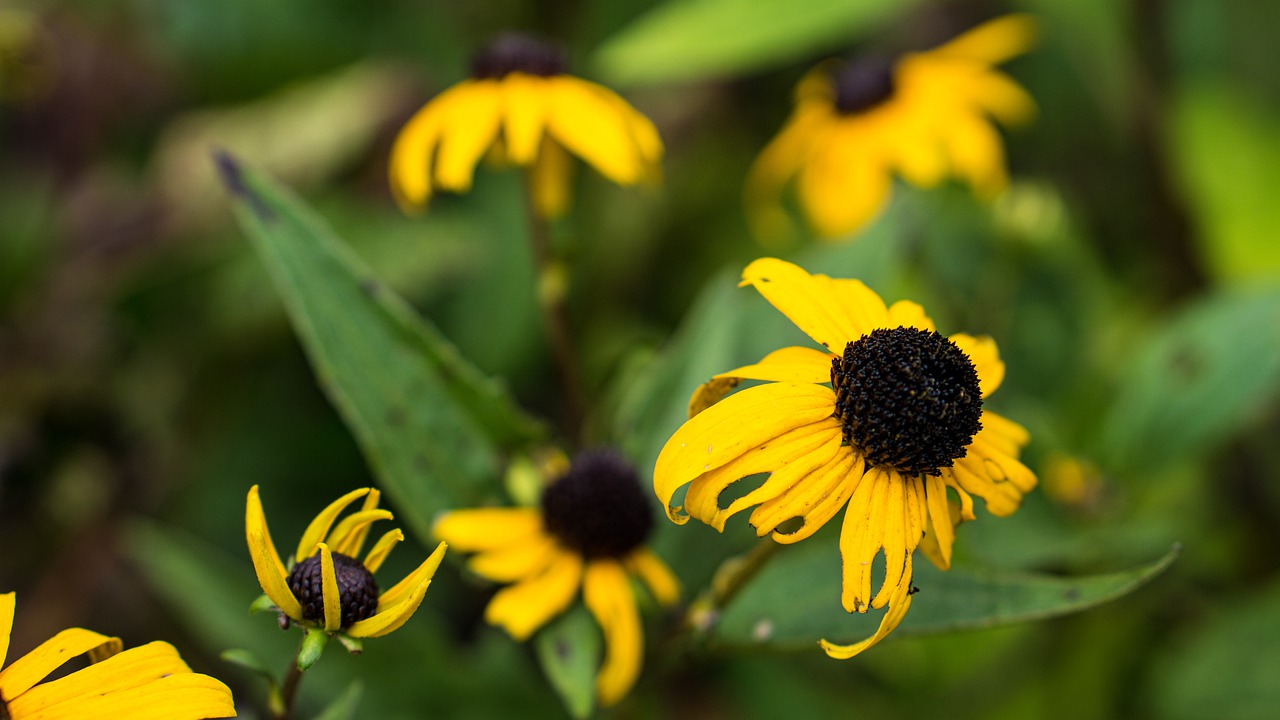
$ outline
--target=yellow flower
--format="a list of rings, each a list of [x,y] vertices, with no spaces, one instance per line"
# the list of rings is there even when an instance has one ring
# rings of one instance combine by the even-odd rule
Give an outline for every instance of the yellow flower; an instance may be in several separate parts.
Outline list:
[[[0,717],[15,720],[83,720],[97,718],[128,718],[132,720],[190,720],[236,717],[231,690],[215,678],[192,672],[170,643],[153,642],[122,652],[121,639],[78,628],[63,630],[0,671]],[[0,595],[0,667],[7,657],[17,599],[13,592]],[[48,682],[40,682],[72,658],[87,654],[92,665]]]
[[[418,608],[447,547],[443,542],[417,569],[380,595],[373,576],[396,544],[405,538],[399,529],[388,530],[374,545],[362,562],[357,560],[374,521],[393,519],[391,512],[377,507],[381,495],[377,489],[365,488],[352,491],[330,504],[310,522],[287,566],[280,559],[269,532],[256,484],[248,493],[246,515],[246,538],[259,582],[267,596],[288,620],[333,634],[340,632],[351,638],[379,637],[398,629]],[[344,509],[361,496],[365,498],[362,508],[333,525]]]
[[[825,238],[844,237],[862,228],[876,216],[889,200],[894,174],[920,187],[931,187],[950,175],[968,182],[981,198],[994,197],[1007,182],[1002,142],[990,119],[1007,124],[1023,123],[1034,114],[1035,104],[1025,90],[993,66],[1028,50],[1035,36],[1035,22],[1026,15],[1011,15],[990,21],[932,50],[907,54],[893,62],[871,57],[852,64],[830,62],[811,71],[797,87],[795,109],[780,134],[763,149],[749,173],[744,197],[754,232],[764,241],[786,234],[791,225],[778,202],[782,189],[794,178],[800,207],[817,234]]]
[[[678,600],[679,584],[669,569],[644,543],[653,526],[650,506],[633,468],[615,451],[591,451],[578,454],[565,474],[544,488],[540,508],[490,508],[453,511],[442,517],[434,528],[437,536],[464,552],[475,552],[468,565],[476,574],[500,583],[515,583],[499,591],[486,608],[485,619],[502,627],[516,640],[523,641],[571,605],[581,589],[584,603],[600,625],[605,639],[605,657],[595,683],[601,704],[612,705],[629,691],[639,674],[643,655],[643,634],[629,573],[641,578],[658,601],[666,606]]]
[[[422,207],[437,188],[458,193],[470,190],[475,166],[488,151],[495,159],[528,168],[535,209],[544,217],[560,216],[567,207],[571,166],[569,153],[579,156],[607,178],[623,186],[657,178],[663,147],[654,124],[608,88],[563,73],[564,60],[558,48],[520,35],[502,35],[474,59],[472,78],[454,85],[423,107],[402,129],[392,149],[389,170],[391,187],[399,203],[408,212]]]
[[[693,393],[689,420],[667,441],[655,465],[655,491],[673,521],[682,525],[692,516],[722,531],[728,517],[755,505],[749,520],[759,536],[770,534],[778,543],[794,543],[809,537],[843,508],[845,512],[839,543],[843,567],[842,604],[849,613],[889,607],[875,635],[857,644],[841,646],[821,641],[830,656],[848,658],[878,642],[899,624],[911,604],[912,556],[918,546],[942,569],[949,567],[956,523],[973,518],[973,494],[985,499],[988,510],[999,517],[1013,513],[1037,479],[1016,457],[1030,437],[1022,427],[982,407],[983,399],[998,388],[1005,371],[992,338],[938,334],[920,305],[904,300],[887,307],[877,294],[858,281],[812,275],[790,263],[768,257],[751,263],[744,271],[741,285],[751,285],[824,349],[789,347],[772,352],[759,362],[718,375]],[[771,473],[761,485],[721,508],[720,495],[737,480],[761,473]],[[872,564],[883,550],[886,574],[877,592],[872,595]],[[720,399],[743,379],[770,381]],[[670,505],[676,491],[689,484],[683,507]],[[949,488],[960,502],[954,518],[946,495]]]

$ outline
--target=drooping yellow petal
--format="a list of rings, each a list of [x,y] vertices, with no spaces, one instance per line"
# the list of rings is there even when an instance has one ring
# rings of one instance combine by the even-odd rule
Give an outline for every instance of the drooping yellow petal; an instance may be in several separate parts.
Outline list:
[[[634,573],[642,580],[658,603],[665,606],[674,604],[679,598],[681,588],[678,580],[667,564],[647,547],[640,547],[625,559],[627,569]]]
[[[503,627],[516,641],[524,641],[553,617],[564,611],[575,597],[582,578],[583,562],[581,556],[571,552],[559,552],[544,573],[500,590],[486,607],[485,618],[489,623]]]
[[[542,519],[539,511],[532,508],[481,508],[451,511],[440,517],[435,524],[433,531],[437,538],[447,542],[458,551],[467,552],[485,551],[528,539],[542,531]]]
[[[1005,363],[1001,360],[995,340],[989,336],[974,336],[962,333],[950,335],[949,340],[968,356],[978,375],[981,394],[986,398],[996,391],[1002,383],[1005,373]]]
[[[315,553],[319,544],[324,540],[336,518],[344,509],[357,499],[369,494],[370,488],[361,488],[347,493],[333,502],[318,514],[311,522],[302,535],[294,556],[295,562],[300,562]]]
[[[732,378],[797,383],[812,383],[817,384],[830,382],[833,355],[810,348],[800,347],[787,347],[770,353],[757,363],[737,368],[714,376],[716,378]]]
[[[544,137],[536,158],[529,172],[530,192],[535,211],[543,218],[553,219],[562,216],[569,207],[570,191],[573,169],[571,157],[561,145],[549,137]]]
[[[1008,126],[1018,126],[1029,122],[1036,115],[1036,103],[1028,92],[1004,73],[996,71],[985,71],[974,74],[966,80],[966,94],[973,105]]]
[[[4,666],[10,641],[16,605],[16,592],[0,593],[0,667]]]
[[[448,544],[443,540],[422,564],[398,583],[382,593],[379,598],[378,607],[379,612],[401,602],[420,585],[433,577],[445,554]]]
[[[498,80],[467,80],[454,87],[459,94],[439,140],[434,176],[435,184],[440,188],[460,193],[470,191],[475,167],[497,137],[500,125],[502,94]]]
[[[888,308],[889,327],[909,327],[932,331],[936,329],[935,325],[925,312],[920,304],[907,300],[900,300]]]
[[[341,628],[341,597],[331,550],[325,543],[319,543],[318,548],[321,569],[323,610],[323,624],[326,632],[333,633]]]
[[[352,557],[357,556],[371,525],[376,521],[393,519],[392,513],[384,509],[373,509],[350,514],[337,524],[326,540],[333,551]]]
[[[808,384],[771,383],[744,390],[714,405],[681,426],[667,442],[657,460],[654,472],[655,491],[673,521],[683,524],[688,518],[669,504],[676,490],[700,475],[723,465],[794,428],[809,425],[830,416],[834,406],[834,394],[829,388]]]
[[[957,462],[969,461],[976,471],[976,466],[980,463],[984,474],[994,483],[1012,485],[1020,495],[1030,492],[1038,483],[1035,474],[1017,459],[1013,454],[997,448],[986,441],[993,434],[980,432],[974,438],[968,448],[968,455]]]
[[[540,534],[531,540],[507,545],[477,554],[470,559],[467,566],[476,574],[496,582],[505,583],[514,582],[539,573],[547,567],[557,554],[557,542],[550,535]]]
[[[383,594],[379,599],[378,611],[371,617],[354,623],[346,630],[349,636],[359,638],[379,637],[399,629],[418,608],[445,553],[447,545],[442,542],[423,564],[394,588]],[[404,588],[410,588],[406,594]]]
[[[394,547],[404,540],[404,533],[399,529],[392,529],[383,534],[370,551],[362,563],[370,573],[376,573]]]
[[[847,502],[855,490],[864,472],[864,462],[862,457],[846,447],[831,458],[822,466],[809,473],[778,496],[761,504],[752,514],[750,522],[760,536],[770,532],[775,541],[784,544],[791,544],[807,538],[826,524]],[[777,526],[793,518],[800,518],[803,522],[800,527],[789,532],[778,531]]]
[[[622,698],[634,684],[639,674],[643,655],[643,640],[639,615],[630,583],[622,567],[615,561],[596,561],[588,564],[583,579],[583,601],[601,627],[605,642],[605,657],[596,679],[597,694],[603,707],[612,705]]]
[[[949,475],[954,479],[956,486],[967,493],[980,497],[985,501],[988,512],[1000,517],[1005,517],[1014,513],[1021,504],[1022,493],[1010,482],[994,482],[988,474],[987,469],[981,459],[966,457],[956,461],[954,467],[942,469],[944,477]]]
[[[970,110],[952,113],[942,139],[955,174],[970,184],[975,194],[981,199],[990,200],[999,194],[1007,184],[1007,174],[1003,144],[996,130],[987,119]]]
[[[60,632],[8,666],[0,674],[0,698],[16,698],[30,689],[67,661],[99,647],[119,640],[80,628],[70,628]]]
[[[450,112],[455,93],[451,88],[427,104],[410,119],[398,134],[392,148],[389,163],[389,183],[397,202],[405,212],[416,212],[428,201],[432,193],[431,175],[434,164],[434,155],[440,132]]]
[[[371,528],[370,522],[355,527],[348,541],[335,550],[354,558],[361,553]],[[369,494],[365,496],[364,502],[361,509],[364,512],[372,511],[378,508],[381,494],[377,488],[371,488]],[[386,519],[391,519],[389,514]],[[331,547],[335,546],[331,542]]]
[[[839,422],[830,416],[813,424],[794,429],[767,441],[721,467],[703,474],[693,481],[686,496],[685,512],[722,532],[728,518],[747,508],[777,497],[792,486],[805,481],[805,477],[842,453],[842,440]],[[734,500],[723,509],[719,504],[719,496],[731,485],[739,479],[763,472],[771,473],[770,477],[758,487]],[[759,518],[753,513],[751,522],[760,530]]]
[[[132,720],[196,720],[235,717],[236,713],[231,692],[223,683],[207,675],[184,672],[154,679],[146,683],[109,693],[92,692],[63,700],[45,709],[32,712],[26,709],[26,696],[18,698],[11,707],[13,717],[25,720],[83,720],[87,718],[128,718]]]
[[[797,187],[798,197],[808,220],[820,237],[831,239],[847,236],[863,228],[880,213],[887,204],[892,186],[891,167],[873,139],[866,137],[865,125],[856,118],[842,118],[830,133],[823,152],[813,154],[800,170]]]
[[[543,133],[547,111],[547,78],[514,71],[500,80],[502,129],[505,145],[509,160],[516,165],[524,166],[532,163],[537,152]]]
[[[874,635],[860,642],[849,645],[838,645],[825,640],[820,640],[820,645],[829,656],[836,659],[848,659],[870,648],[896,629],[908,612],[912,599],[909,581],[898,586],[894,595],[888,602],[888,609],[882,619],[879,627]],[[911,573],[911,556],[907,556],[906,565],[906,574],[909,579]]]
[[[812,275],[794,264],[774,258],[762,258],[754,261],[743,270],[741,285],[751,285],[799,328],[830,352],[841,353],[848,342],[856,340],[876,327],[883,327],[887,317],[887,310],[878,295],[857,280],[834,280],[824,275]]]
[[[635,184],[643,177],[645,168],[630,126],[631,119],[619,111],[615,100],[616,94],[606,88],[578,78],[561,75],[548,79],[549,102],[547,130],[560,144],[595,168],[601,175],[621,185]]]
[[[931,533],[938,550],[938,557],[930,557],[940,569],[946,570],[950,567],[952,548],[955,536],[949,505],[946,495],[946,484],[941,476],[925,476],[925,492]]]
[[[989,410],[984,410],[981,417],[982,431],[983,437],[996,436],[1019,450],[1030,442],[1030,434],[1024,427]]]
[[[58,704],[87,695],[114,693],[151,682],[169,675],[192,672],[172,645],[164,642],[154,642],[119,653],[116,657],[86,667],[56,680],[36,685],[11,702],[13,710],[18,712],[18,717],[27,717],[29,713],[38,713]]]
[[[908,555],[905,540],[907,524],[905,494],[906,489],[904,479],[894,470],[888,471],[887,496],[884,506],[883,530],[880,535],[879,543],[882,547],[885,560],[885,576],[870,603],[871,608],[878,609],[885,605],[894,589],[902,582]]]
[[[1038,35],[1038,24],[1032,15],[1018,13],[1003,16],[984,23],[926,53],[932,55],[964,59],[995,65],[1028,51],[1034,44]]]
[[[827,102],[807,102],[799,105],[777,136],[766,145],[749,169],[743,197],[749,223],[756,238],[768,245],[791,236],[791,223],[780,203],[780,196],[784,188],[798,173],[810,154],[812,147],[822,147],[836,119]]]
[[[880,467],[873,467],[860,480],[847,506],[839,542],[843,569],[842,592],[842,604],[847,612],[867,612],[871,598],[871,566],[883,544],[890,493],[890,474]]]
[[[282,599],[287,605],[288,601],[267,590],[268,584],[277,587],[284,585],[287,574],[284,565],[271,537],[260,498],[258,485],[253,485],[247,495],[245,527],[248,544],[260,584],[278,607],[285,610],[285,605],[281,605]],[[286,593],[291,600],[293,595],[287,592],[286,584]]]

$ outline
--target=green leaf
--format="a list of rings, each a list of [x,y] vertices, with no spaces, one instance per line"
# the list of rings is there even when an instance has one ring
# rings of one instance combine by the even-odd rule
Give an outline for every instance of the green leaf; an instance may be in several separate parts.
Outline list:
[[[224,650],[220,655],[220,659],[241,667],[264,679],[270,687],[275,687],[278,683],[275,675],[256,654],[248,650],[236,648]]]
[[[898,634],[920,634],[993,627],[1079,612],[1130,593],[1164,571],[1176,559],[1180,547],[1174,546],[1165,556],[1153,562],[1122,572],[1072,578],[954,568],[948,572],[939,571],[923,558],[917,558],[913,583],[919,590]],[[874,634],[882,613],[846,614],[840,603],[840,554],[829,544],[809,543],[786,550],[761,571],[724,610],[710,633],[723,644],[777,649],[814,648],[821,637],[838,643],[852,643]]]
[[[866,36],[889,15],[899,13],[914,4],[914,0],[886,3],[871,0],[668,0],[604,43],[593,61],[602,78],[615,85],[690,82],[716,76],[732,75],[808,57],[819,52],[836,49],[857,38]]]
[[[567,710],[574,718],[586,718],[592,713],[595,700],[595,677],[601,663],[602,645],[601,634],[592,617],[582,605],[576,606],[538,632],[534,640],[535,651],[548,679],[563,701]]]
[[[342,694],[328,705],[322,712],[315,716],[315,720],[351,720],[356,717],[356,713],[365,688],[360,680],[354,680]]]
[[[1175,464],[1228,437],[1276,397],[1280,384],[1280,290],[1222,292],[1199,300],[1173,318],[1139,349],[1132,363],[1121,376],[1115,401],[1100,427],[1101,456],[1116,470],[1139,468],[1152,473]]]
[[[545,433],[541,425],[518,410],[502,386],[480,374],[400,297],[388,289],[298,198],[260,175],[243,169],[230,157],[221,153],[216,160],[241,222],[267,266],[323,388],[356,437],[382,488],[390,493],[419,539],[429,538],[432,517],[441,510],[475,503],[497,477],[498,452],[534,442]]]

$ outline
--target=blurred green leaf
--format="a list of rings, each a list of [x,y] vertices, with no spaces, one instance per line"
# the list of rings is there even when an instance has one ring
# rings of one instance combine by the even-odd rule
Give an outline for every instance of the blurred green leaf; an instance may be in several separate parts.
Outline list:
[[[534,640],[537,656],[552,686],[560,696],[570,714],[576,718],[586,718],[593,712],[595,697],[595,677],[602,661],[601,634],[592,617],[582,605],[578,604],[538,632]]]
[[[916,562],[913,584],[921,589],[899,631],[904,634],[941,632],[992,627],[1046,618],[1081,611],[1128,594],[1165,570],[1176,558],[1180,549],[1176,545],[1163,558],[1123,572],[1071,578],[1008,572],[988,572],[958,568],[943,573],[922,557]],[[723,612],[711,632],[714,638],[728,645],[744,645],[774,649],[815,648],[819,637],[845,644],[873,635],[882,613],[847,614],[840,605],[840,555],[829,545],[810,543],[788,550],[768,564]]]
[[[1239,720],[1274,717],[1280,705],[1280,627],[1280,583],[1246,601],[1226,601],[1213,603],[1214,614],[1193,632],[1175,642],[1170,655],[1155,665],[1148,690],[1156,717],[1177,720],[1211,717],[1220,720]]]
[[[237,648],[224,650],[220,655],[221,659],[245,669],[260,677],[273,687],[278,683],[273,671],[267,667],[258,656],[248,650]]]
[[[295,196],[259,175],[241,170],[232,158],[221,154],[218,162],[242,223],[268,267],[323,388],[354,433],[382,487],[389,492],[419,538],[427,541],[434,514],[447,508],[472,504],[496,479],[499,451],[534,441],[544,433],[540,425],[517,409],[501,384],[482,376],[431,326],[379,280]]]
[[[356,713],[364,690],[363,683],[359,680],[354,680],[345,691],[325,708],[322,712],[315,716],[315,720],[351,720],[356,717]]]
[[[1114,403],[1100,426],[1101,455],[1116,469],[1141,468],[1152,473],[1194,455],[1227,437],[1275,397],[1280,383],[1280,290],[1222,292],[1199,299],[1169,321],[1135,352],[1133,361],[1121,377]]]
[[[628,85],[694,81],[716,76],[737,74],[809,56],[817,52],[834,49],[868,33],[887,16],[899,13],[914,4],[914,0],[886,3],[869,0],[668,0],[604,43],[594,57],[594,65],[605,80],[617,85]]]
[[[1273,278],[1280,269],[1280,244],[1275,241],[1275,229],[1280,226],[1280,204],[1275,202],[1274,189],[1280,185],[1280,124],[1273,111],[1248,96],[1217,84],[1192,86],[1180,94],[1173,108],[1168,149],[1187,191],[1185,197],[1197,217],[1204,255],[1216,277],[1225,280]]]

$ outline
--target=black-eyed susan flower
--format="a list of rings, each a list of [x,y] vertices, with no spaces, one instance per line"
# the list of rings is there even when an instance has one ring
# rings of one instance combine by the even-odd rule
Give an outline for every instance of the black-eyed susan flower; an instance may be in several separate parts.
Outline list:
[[[287,564],[280,559],[269,531],[256,484],[248,493],[246,513],[246,538],[258,580],[268,599],[282,614],[282,623],[286,628],[291,621],[306,627],[358,639],[385,635],[401,627],[419,606],[447,547],[442,542],[420,566],[391,588],[380,593],[374,575],[404,535],[398,528],[385,532],[362,559],[358,559],[374,522],[393,519],[392,512],[378,508],[380,492],[370,487],[351,491],[326,507],[310,522]],[[338,516],[352,503],[363,496],[362,508],[338,521]]]
[[[172,645],[157,641],[123,651],[121,640],[80,628],[65,629],[0,671],[0,718],[15,720],[83,720],[89,718],[128,718],[132,720],[190,720],[236,717],[231,690],[215,678],[192,672]],[[0,595],[0,666],[4,665],[9,645],[17,600],[13,592]],[[68,661],[87,654],[91,665],[48,682],[40,682]]]
[[[601,628],[605,641],[605,656],[596,680],[597,697],[603,705],[613,704],[627,693],[639,675],[643,654],[643,635],[631,574],[641,579],[657,601],[667,606],[677,600],[680,586],[669,569],[644,543],[652,529],[652,510],[633,467],[615,451],[586,451],[573,458],[567,472],[544,487],[539,507],[470,509],[450,512],[437,521],[436,535],[464,552],[476,552],[467,566],[478,575],[510,586],[499,591],[487,606],[484,616],[489,623],[503,627],[515,640],[524,641],[573,603],[579,593]]]
[[[808,73],[797,88],[795,109],[780,134],[766,146],[749,171],[745,194],[747,209],[754,230],[763,240],[786,234],[789,223],[778,201],[783,188],[794,179],[800,208],[818,236],[828,238],[845,237],[868,224],[888,202],[895,175],[921,187],[930,187],[952,175],[970,184],[978,197],[991,198],[1007,184],[1003,144],[991,119],[1013,126],[1033,116],[1036,106],[1026,91],[994,66],[1026,51],[1035,37],[1035,22],[1026,15],[1010,15],[988,22],[932,50],[906,54],[894,61],[874,56],[848,63],[833,60]]]
[[[899,624],[911,604],[912,556],[918,546],[942,569],[949,567],[956,523],[973,518],[973,495],[983,498],[989,511],[1001,517],[1013,513],[1037,479],[1017,458],[1030,436],[1021,426],[983,407],[983,399],[999,387],[1005,371],[992,338],[939,334],[919,304],[904,300],[887,307],[877,294],[858,281],[815,275],[782,260],[768,258],[755,261],[743,271],[742,285],[751,285],[823,348],[787,347],[769,354],[758,363],[717,375],[693,394],[689,420],[667,441],[655,465],[655,491],[673,521],[682,524],[692,516],[722,531],[728,517],[755,505],[749,519],[758,534],[785,544],[804,540],[844,509],[839,545],[843,563],[842,604],[849,613],[889,606],[875,635],[859,643],[845,647],[822,641],[829,656],[848,658],[878,642]],[[720,495],[741,478],[768,472],[765,482],[722,507]],[[885,575],[872,594],[872,565],[883,554]],[[742,380],[768,381],[723,397]],[[688,484],[683,507],[670,505],[676,491]],[[948,491],[959,501],[953,517]]]
[[[422,207],[436,190],[468,192],[476,164],[487,154],[494,160],[528,168],[535,209],[544,217],[556,217],[567,208],[571,153],[583,159],[605,177],[623,186],[657,178],[663,148],[655,125],[614,92],[603,86],[565,74],[564,54],[554,46],[521,35],[504,34],[474,58],[471,78],[454,85],[424,106],[402,129],[392,149],[389,171],[391,187],[398,201],[407,211]]]

